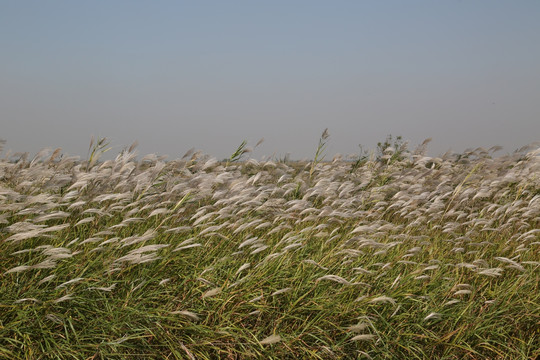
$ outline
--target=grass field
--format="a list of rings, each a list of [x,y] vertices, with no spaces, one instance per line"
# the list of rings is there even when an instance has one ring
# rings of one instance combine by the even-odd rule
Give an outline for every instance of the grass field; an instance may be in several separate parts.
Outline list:
[[[483,148],[434,158],[425,156],[422,146],[412,152],[389,147],[379,154],[351,160],[324,161],[324,135],[312,162],[259,161],[246,157],[244,144],[225,162],[195,152],[177,160],[166,161],[155,155],[137,158],[133,149],[122,151],[114,160],[99,160],[107,144],[102,140],[93,145],[86,161],[45,151],[35,156],[0,159],[0,359],[491,359],[533,359],[540,355],[540,148],[532,147],[499,158]]]

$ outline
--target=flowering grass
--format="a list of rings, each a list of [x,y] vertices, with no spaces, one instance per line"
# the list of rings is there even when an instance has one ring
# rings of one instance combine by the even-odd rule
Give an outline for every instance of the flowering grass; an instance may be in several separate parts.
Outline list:
[[[13,359],[214,359],[218,358],[319,359],[361,358],[376,359],[534,359],[540,355],[540,149],[532,147],[498,158],[482,148],[432,159],[421,151],[384,156],[359,162],[321,159],[322,140],[314,162],[291,162],[246,160],[221,162],[196,152],[169,162],[153,154],[138,159],[133,148],[121,152],[114,160],[99,161],[99,147],[93,149],[88,162],[43,151],[33,158],[4,158],[0,163],[0,358]]]

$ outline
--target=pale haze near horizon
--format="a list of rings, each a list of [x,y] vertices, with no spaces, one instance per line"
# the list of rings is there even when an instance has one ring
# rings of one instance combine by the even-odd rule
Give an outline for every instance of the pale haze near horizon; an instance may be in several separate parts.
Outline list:
[[[0,1],[0,138],[6,140],[4,151],[36,153],[43,148],[62,148],[64,153],[85,157],[91,137],[108,137],[116,153],[137,139],[140,154],[157,153],[175,159],[193,147],[218,158],[228,157],[244,139],[252,146],[262,137],[266,139],[251,155],[256,158],[290,155],[292,159],[312,158],[321,132],[328,127],[330,135],[327,154],[358,154],[360,145],[371,150],[389,134],[402,136],[413,148],[427,138],[434,138],[427,151],[434,156],[450,150],[460,152],[467,148],[501,145],[506,153],[540,139],[540,1],[281,1],[263,2],[100,1],[86,2],[60,1]]]

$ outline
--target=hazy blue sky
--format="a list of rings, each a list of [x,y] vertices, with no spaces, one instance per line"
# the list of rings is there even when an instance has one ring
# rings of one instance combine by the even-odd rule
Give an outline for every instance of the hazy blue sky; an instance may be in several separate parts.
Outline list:
[[[244,138],[254,145],[262,136],[266,140],[253,154],[254,158],[291,153],[292,158],[312,157],[321,132],[328,126],[330,134],[329,155],[357,153],[359,143],[370,149],[388,134],[401,135],[415,145],[432,136],[431,153],[438,154],[450,149],[460,152],[468,147],[503,145],[506,152],[540,139],[540,1],[434,1],[293,1],[0,1],[0,138],[7,140],[5,150],[36,152],[45,147],[62,147],[68,154],[85,156],[91,135],[108,137],[118,150],[138,139],[140,153],[168,154],[170,159],[183,155],[191,146],[220,158],[231,154]]]

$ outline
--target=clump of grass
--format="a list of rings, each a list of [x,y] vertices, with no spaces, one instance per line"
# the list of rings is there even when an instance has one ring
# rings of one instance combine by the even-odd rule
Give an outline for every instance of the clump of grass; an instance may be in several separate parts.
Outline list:
[[[329,136],[328,129],[326,128],[321,135],[316,151],[315,155],[310,167],[309,174],[309,179],[311,180],[313,176],[313,174],[317,165],[324,159],[326,147]]]
[[[0,358],[114,359],[137,358],[202,359],[229,358],[311,358],[522,359],[539,357],[540,292],[538,282],[540,267],[540,167],[538,147],[530,147],[509,155],[493,158],[482,149],[428,158],[422,149],[407,157],[362,159],[351,172],[351,162],[338,160],[322,164],[328,133],[324,131],[312,163],[243,160],[245,141],[229,159],[236,166],[227,166],[193,150],[183,158],[167,162],[153,154],[137,160],[132,146],[112,160],[100,161],[98,156],[109,147],[105,140],[92,144],[87,161],[43,152],[32,158],[0,159]]]
[[[111,147],[108,147],[110,143],[108,142],[106,138],[99,138],[96,142],[93,136],[90,142],[88,153],[87,171],[98,161],[100,157],[111,149]]]
[[[247,141],[243,140],[236,150],[233,152],[227,161],[227,164],[238,161],[242,158],[245,153],[250,152],[250,150],[247,146]]]

